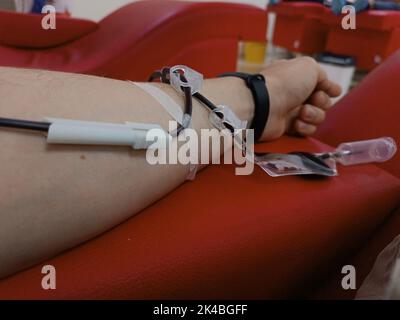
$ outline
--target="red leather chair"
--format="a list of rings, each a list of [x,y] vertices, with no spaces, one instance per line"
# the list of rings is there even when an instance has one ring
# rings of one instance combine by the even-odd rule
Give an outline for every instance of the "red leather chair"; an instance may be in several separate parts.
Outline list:
[[[343,30],[342,25],[342,16],[335,16],[330,9],[320,4],[305,2],[285,2],[269,6],[269,11],[276,13],[277,17],[274,35],[274,44],[285,48],[291,51],[311,54],[320,53],[325,51],[336,54],[356,57],[357,69],[370,71],[382,62],[400,47],[400,12],[392,11],[377,11],[371,10],[356,15],[356,30]]]
[[[273,44],[285,48],[291,51],[309,54],[313,54],[323,52],[325,48],[328,32],[328,28],[323,22],[323,17],[326,9],[321,4],[308,2],[281,2],[281,3],[269,6],[267,11],[276,13],[276,20],[273,38]]]
[[[400,207],[400,153],[390,162],[380,165],[363,165],[340,168],[340,176],[327,179],[307,179],[299,177],[271,178],[257,168],[252,176],[234,176],[234,167],[229,165],[211,166],[201,172],[195,181],[186,183],[170,194],[131,219],[100,236],[37,266],[0,281],[0,298],[70,299],[107,298],[167,298],[282,298],[305,297],[349,257],[355,254],[387,219]],[[328,121],[313,139],[286,137],[274,142],[261,144],[257,147],[259,151],[284,152],[296,150],[317,151],[329,149],[340,142],[391,135],[399,143],[400,134],[397,118],[400,93],[394,80],[400,69],[400,51],[373,72],[332,110]],[[41,268],[45,263],[57,267],[57,290],[41,290]],[[199,202],[199,197],[209,200]]]
[[[343,257],[341,265],[335,265],[330,276],[315,291],[311,292],[309,297],[313,299],[354,299],[356,295],[356,290],[344,290],[341,286],[341,281],[344,275],[340,273],[343,265],[354,265],[356,272],[356,285],[358,289],[367,276],[371,271],[378,255],[382,252],[386,246],[392,242],[394,238],[398,236],[400,231],[400,209],[399,209],[388,217],[371,237],[366,242],[363,246],[359,248],[358,252],[353,256]]]
[[[327,51],[339,54],[351,56],[355,57],[358,69],[371,70],[381,63],[394,52],[400,48],[400,12],[396,11],[377,11],[372,10],[358,14],[356,21],[357,25],[355,30],[344,30],[341,26],[341,17],[334,16],[332,13],[327,11],[324,18],[325,23],[329,26],[329,32],[326,47]]]
[[[187,64],[200,71],[209,78],[223,72],[236,70],[238,47],[238,41],[265,41],[267,18],[265,10],[246,5],[222,3],[203,3],[157,0],[148,0],[132,3],[118,10],[97,23],[85,20],[57,17],[57,30],[42,30],[41,25],[42,15],[29,15],[0,11],[0,65],[54,70],[92,74],[120,79],[145,80],[154,70],[166,65]]]

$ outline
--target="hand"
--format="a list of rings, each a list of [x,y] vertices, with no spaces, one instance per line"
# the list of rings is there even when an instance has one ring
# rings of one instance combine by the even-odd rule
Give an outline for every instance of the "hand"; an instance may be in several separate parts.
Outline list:
[[[341,87],[337,84],[329,80],[325,72],[318,64],[315,60],[309,57],[303,57],[290,60],[281,60],[274,63],[269,66],[261,72],[265,76],[270,97],[270,115],[261,140],[265,141],[275,139],[286,133],[291,134],[299,134],[303,136],[308,136],[313,134],[317,130],[317,126],[325,120],[327,111],[332,105],[331,98],[341,95]]]

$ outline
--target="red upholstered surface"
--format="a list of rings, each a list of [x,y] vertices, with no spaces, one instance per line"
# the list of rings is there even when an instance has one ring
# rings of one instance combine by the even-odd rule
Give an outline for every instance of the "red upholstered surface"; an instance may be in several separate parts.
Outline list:
[[[273,298],[297,296],[339,262],[354,253],[400,203],[400,179],[371,164],[351,167],[340,167],[340,177],[328,179],[307,179],[299,177],[270,178],[258,168],[251,176],[234,176],[233,166],[215,166],[205,169],[194,182],[187,183],[136,216],[106,233],[43,264],[54,264],[58,273],[57,291],[45,291],[41,289],[41,265],[0,281],[0,298]],[[399,137],[398,125],[395,121],[399,112],[395,107],[399,92],[393,80],[398,75],[400,63],[399,54],[395,54],[385,65],[378,69],[331,112],[328,123],[319,131],[319,138],[334,145],[340,142],[384,135]],[[261,145],[260,150],[282,152],[298,150],[318,151],[330,148],[316,140],[284,137],[278,141]],[[391,163],[383,164],[383,168],[398,176],[399,160],[398,155]],[[116,74],[121,75],[120,65],[116,64]]]
[[[343,30],[341,26],[341,17],[336,17],[329,13],[325,14],[325,21],[330,27],[326,46],[326,50],[334,53],[352,56],[356,58],[358,69],[371,70],[382,62],[400,47],[400,12],[394,11],[369,11],[357,14],[357,26],[356,30]]]
[[[400,12],[396,11],[373,10],[369,10],[357,14],[357,27],[365,29],[376,30],[386,30],[390,31],[394,28],[400,27]],[[324,22],[332,26],[341,26],[341,21],[342,17],[333,15],[329,10],[325,10]]]
[[[395,139],[400,150],[400,125],[399,123],[400,113],[399,103],[400,99],[399,81],[400,71],[400,51],[397,51],[382,65],[367,76],[356,89],[352,91],[329,112],[329,120],[322,124],[317,132],[316,137],[327,143],[337,146],[340,142],[367,139],[376,137],[389,136]],[[379,165],[382,168],[390,172],[395,176],[400,177],[400,151],[398,151],[393,160]]]
[[[101,21],[97,30],[70,43],[45,50],[24,50],[0,46],[0,65],[36,68],[93,74],[121,79],[146,80],[152,71],[169,64],[187,63],[210,78],[222,72],[235,70],[236,66],[238,40],[265,41],[267,16],[265,11],[249,5],[222,3],[201,3],[177,1],[149,0],[132,3],[116,11]]]
[[[276,12],[277,18],[273,42],[277,45],[292,51],[313,54],[326,51],[337,54],[347,55],[355,57],[359,69],[371,70],[381,63],[400,47],[400,12],[392,11],[376,11],[372,10],[358,14],[356,18],[356,30],[343,30],[342,25],[342,16],[335,16],[330,9],[319,4],[303,2],[285,3],[269,6],[269,11]]]
[[[67,17],[57,16],[56,25],[57,29],[49,30],[43,29],[41,22],[44,15],[32,14],[24,14],[13,12],[0,10],[0,45],[25,48],[45,48],[57,46],[67,43],[82,37],[96,30],[98,26],[96,22],[80,19],[71,19]]]
[[[325,11],[323,6],[319,4],[306,2],[286,3],[285,2],[277,5],[271,5],[268,10],[271,12],[275,12],[277,16],[275,26],[273,38],[273,43],[278,46],[280,46],[292,51],[307,53],[311,54],[324,51],[327,37],[328,27],[321,21]]]
[[[377,231],[354,256],[343,257],[340,264],[336,265],[333,269],[332,276],[326,281],[315,291],[310,296],[311,298],[318,299],[354,299],[357,290],[344,290],[341,286],[341,281],[344,275],[340,272],[343,265],[351,265],[355,266],[357,279],[356,282],[356,287],[360,288],[367,275],[370,273],[378,255],[393,239],[399,235],[400,229],[400,209],[391,214]]]
[[[300,2],[282,2],[278,4],[270,5],[269,7],[269,11],[275,12],[278,14],[297,16],[306,15],[315,15],[320,16],[324,11],[324,6],[317,3],[307,2]]]
[[[252,176],[234,176],[233,166],[214,166],[202,171],[194,182],[187,183],[137,216],[99,237],[46,263],[56,266],[58,274],[57,290],[49,292],[41,289],[41,267],[36,267],[0,282],[0,298],[274,298],[291,296],[321,272],[334,259],[350,252],[354,246],[361,244],[399,201],[400,180],[373,166],[361,166],[341,168],[341,176],[330,179],[306,179],[298,177],[270,178],[258,168]],[[328,148],[313,139],[285,138],[275,142],[262,145],[259,150],[281,152],[299,150],[319,151]]]
[[[397,79],[400,73],[400,51],[398,51],[381,66],[377,68],[352,92],[330,112],[329,121],[320,127],[317,137],[333,144],[337,144],[343,141],[350,141],[356,139],[366,139],[371,137],[392,136],[400,148],[400,127],[398,123],[399,113],[398,102],[400,98],[400,92]],[[355,265],[357,272],[357,282],[358,288],[371,270],[377,256],[400,232],[400,209],[389,215],[385,221],[369,239],[360,247],[355,256],[344,256],[331,266],[332,273],[328,280],[312,293],[310,297],[321,299],[353,299],[356,293],[354,290],[344,291],[339,284],[342,278],[341,269],[343,265]],[[394,158],[389,162],[378,165],[400,178],[400,151]],[[397,208],[400,208],[400,193],[399,195]]]

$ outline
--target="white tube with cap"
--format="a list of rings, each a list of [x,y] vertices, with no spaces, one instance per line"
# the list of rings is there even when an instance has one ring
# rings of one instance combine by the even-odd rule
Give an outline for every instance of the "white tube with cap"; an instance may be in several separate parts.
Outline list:
[[[82,121],[53,118],[47,118],[46,120],[51,123],[47,137],[47,142],[53,144],[69,144],[92,145],[101,145],[130,146],[136,149],[146,149],[151,148],[155,141],[147,141],[147,134],[149,130],[156,129],[158,133],[164,133],[156,135],[158,139],[163,139],[165,143],[160,145],[168,145],[172,138],[169,134],[162,129],[159,125],[155,124],[131,123],[119,124],[102,122]]]

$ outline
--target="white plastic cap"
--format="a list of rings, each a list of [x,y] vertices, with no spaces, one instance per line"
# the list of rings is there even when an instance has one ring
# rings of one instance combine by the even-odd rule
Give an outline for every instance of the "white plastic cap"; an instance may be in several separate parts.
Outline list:
[[[74,120],[61,119],[55,118],[47,118],[46,120],[51,123],[47,137],[47,143],[62,144],[97,145],[111,145],[130,146],[136,149],[146,149],[155,147],[154,142],[147,140],[147,135],[150,130],[157,130],[157,136],[159,141],[163,142],[161,145],[167,146],[172,137],[157,124],[128,122],[121,124]]]

